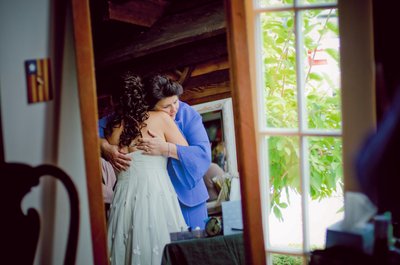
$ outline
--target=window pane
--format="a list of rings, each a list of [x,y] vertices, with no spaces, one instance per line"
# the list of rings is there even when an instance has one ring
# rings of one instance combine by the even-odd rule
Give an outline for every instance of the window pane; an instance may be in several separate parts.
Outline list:
[[[262,14],[260,19],[263,39],[262,47],[263,47],[262,53],[264,81],[264,92],[266,123],[267,127],[280,128],[297,128],[298,126],[296,76],[295,42],[294,27],[294,18],[292,12],[272,12],[270,13]]]
[[[269,231],[269,241],[272,247],[282,247],[296,249],[302,249],[302,220],[300,188],[299,161],[299,142],[298,137],[269,137],[268,141],[269,167],[269,180],[270,186],[269,190],[270,200],[270,214],[268,219]]]
[[[337,0],[299,0],[300,4],[304,5],[308,5],[325,4],[336,4],[337,2]]]
[[[310,244],[312,249],[321,249],[325,247],[326,228],[343,218],[344,211],[343,183],[342,148],[342,142],[341,138],[329,137],[309,137],[308,140],[309,155],[310,175],[309,217],[310,237]]]
[[[259,5],[262,7],[275,7],[292,6],[293,4],[293,0],[259,0]]]
[[[293,6],[294,4],[294,0],[259,0],[258,3],[260,7],[282,7]],[[302,6],[311,6],[321,4],[337,4],[337,0],[298,0],[298,4]]]
[[[305,87],[308,124],[308,128],[321,129],[341,129],[341,101],[339,57],[339,38],[337,9],[326,9],[324,10],[309,10],[301,13],[303,29],[303,45],[307,58],[304,62],[305,76]]]

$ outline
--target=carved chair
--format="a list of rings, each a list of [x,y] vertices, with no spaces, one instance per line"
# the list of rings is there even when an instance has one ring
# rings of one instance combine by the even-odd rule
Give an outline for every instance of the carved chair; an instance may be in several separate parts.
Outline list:
[[[45,176],[50,176],[54,177],[62,182],[66,189],[69,197],[70,209],[70,218],[67,247],[64,259],[64,265],[71,264],[75,264],[79,226],[79,200],[77,191],[75,185],[67,174],[56,166],[48,165],[42,165],[35,167],[19,163],[0,163],[0,171],[2,186],[1,198],[2,204],[2,228],[4,232],[2,237],[3,243],[1,248],[3,253],[2,264],[33,264],[38,243],[41,228],[46,230],[46,227],[41,227],[40,217],[37,211],[31,207],[25,216],[21,209],[21,202],[24,196],[35,186],[39,184],[40,177]]]

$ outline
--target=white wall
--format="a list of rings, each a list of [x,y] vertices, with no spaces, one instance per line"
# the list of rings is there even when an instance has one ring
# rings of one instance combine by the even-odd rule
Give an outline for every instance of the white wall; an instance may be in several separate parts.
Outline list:
[[[16,0],[10,1],[0,0],[0,74],[1,112],[5,158],[6,162],[20,162],[35,166],[46,163],[57,165],[69,174],[75,183],[79,193],[81,214],[80,231],[76,264],[93,264],[92,249],[88,211],[88,206],[82,144],[81,125],[78,100],[71,19],[68,20],[64,56],[61,93],[61,102],[50,101],[42,103],[28,104],[24,67],[24,60],[51,57],[51,48],[53,44],[50,38],[50,14],[51,0]],[[63,264],[69,216],[69,207],[66,193],[62,187],[50,178],[46,178],[23,201],[24,208],[33,206],[38,209],[42,216],[44,231],[50,231],[41,235],[40,247],[37,252],[35,264]],[[59,117],[57,117],[56,107],[61,104]],[[61,130],[56,130],[59,125]]]
[[[5,147],[5,161],[22,161],[34,165],[40,164],[44,162],[53,162],[51,155],[52,147],[45,143],[52,141],[54,128],[53,124],[54,102],[31,104],[27,105],[27,93],[24,68],[24,60],[49,57],[49,0],[40,0],[36,1],[20,0],[11,1],[1,0],[0,9],[0,30],[1,34],[0,63],[0,71],[1,85],[3,133]]]

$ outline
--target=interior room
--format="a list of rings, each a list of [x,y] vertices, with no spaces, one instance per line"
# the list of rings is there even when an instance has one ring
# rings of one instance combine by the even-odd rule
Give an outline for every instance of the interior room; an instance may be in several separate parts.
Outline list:
[[[212,163],[216,164],[226,173],[237,176],[237,168],[235,138],[233,133],[234,125],[230,85],[225,10],[223,1],[199,1],[186,2],[188,1],[154,2],[141,3],[136,1],[122,3],[109,3],[98,1],[91,1],[90,6],[97,91],[99,118],[107,116],[112,109],[119,90],[114,85],[116,77],[123,71],[127,69],[141,76],[148,76],[154,73],[161,73],[177,81],[185,88],[179,99],[192,106],[200,113],[211,145]],[[221,206],[214,197],[210,202],[209,207],[219,207],[210,211],[221,211]],[[210,174],[209,189],[214,189]],[[215,190],[212,193],[220,193]]]
[[[8,245],[3,251],[7,264],[115,264],[110,251],[108,224],[115,188],[114,181],[108,190],[109,201],[105,202],[105,171],[102,165],[103,153],[99,131],[99,119],[110,116],[118,107],[121,91],[116,80],[127,70],[145,79],[155,74],[161,74],[182,87],[180,106],[189,106],[201,119],[209,148],[208,169],[197,182],[203,183],[207,193],[205,227],[170,233],[169,243],[151,251],[162,264],[400,264],[400,210],[398,206],[397,141],[400,122],[398,43],[394,35],[397,9],[393,1],[375,0],[262,0],[258,1],[204,0],[109,0],[35,1],[19,0],[0,2],[0,153],[0,166],[5,188],[2,198],[7,202],[4,221]],[[169,143],[164,161],[183,160],[172,156]],[[131,245],[133,256],[147,251]],[[190,147],[190,140],[177,122],[178,128]],[[118,181],[119,171],[111,166],[110,171]],[[150,88],[143,84],[145,96]]]

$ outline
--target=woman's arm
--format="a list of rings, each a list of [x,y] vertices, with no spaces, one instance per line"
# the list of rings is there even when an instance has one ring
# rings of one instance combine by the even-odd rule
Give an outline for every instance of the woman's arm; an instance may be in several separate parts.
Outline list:
[[[182,134],[175,122],[168,114],[162,113],[164,124],[163,129],[164,127],[164,134],[166,141],[172,144],[177,145],[188,146],[188,143],[186,139]]]
[[[166,129],[164,134],[167,142],[167,157],[169,157],[180,160],[179,159],[177,148],[177,145],[183,146],[187,146],[189,145],[186,139],[185,139],[174,121],[168,116],[169,119],[167,119],[166,123]]]
[[[191,110],[192,114],[186,116],[190,118],[184,120],[183,133],[189,144],[188,146],[177,145],[177,153],[179,160],[174,159],[170,162],[175,173],[176,177],[182,185],[188,189],[194,188],[203,178],[211,163],[211,148],[207,133],[204,127],[201,116],[194,111],[196,110]]]

